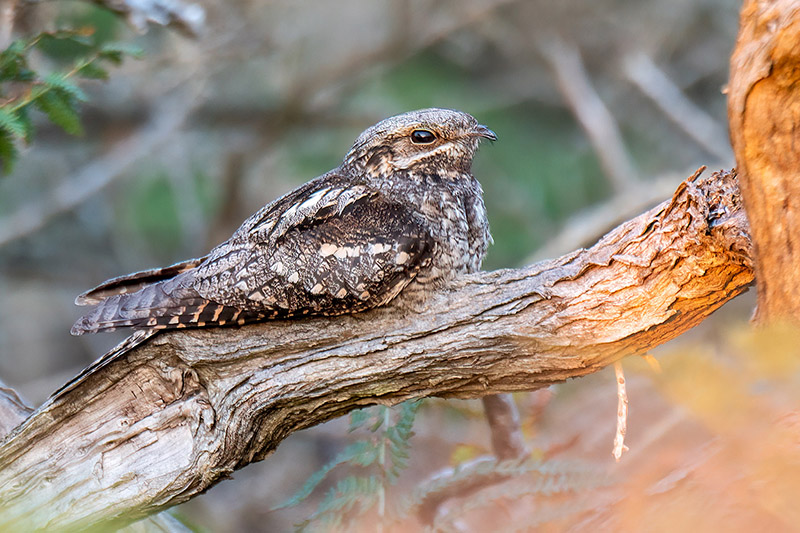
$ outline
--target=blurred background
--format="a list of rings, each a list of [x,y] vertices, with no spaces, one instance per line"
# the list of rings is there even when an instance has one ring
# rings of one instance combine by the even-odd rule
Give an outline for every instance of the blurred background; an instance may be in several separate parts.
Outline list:
[[[229,236],[249,214],[288,190],[336,166],[361,131],[382,118],[408,110],[434,106],[466,110],[498,133],[499,142],[482,145],[472,169],[483,185],[494,240],[484,268],[515,267],[591,244],[607,230],[668,198],[680,182],[703,164],[713,170],[734,166],[728,139],[724,89],[738,22],[738,3],[724,0],[539,0],[201,1],[207,19],[198,37],[155,26],[140,35],[118,16],[88,2],[21,3],[13,31],[21,35],[63,27],[92,27],[98,39],[136,44],[145,54],[111,70],[110,81],[80,83],[90,99],[80,107],[85,134],[74,138],[36,115],[37,139],[24,150],[14,173],[0,179],[0,378],[34,405],[121,338],[113,335],[69,337],[69,328],[83,311],[72,304],[75,295],[111,277],[200,255]],[[798,522],[771,482],[766,493],[724,490],[744,478],[738,424],[718,423],[735,404],[758,420],[782,419],[790,388],[781,353],[797,349],[777,334],[770,337],[777,363],[756,372],[749,364],[753,338],[734,335],[746,324],[754,302],[750,294],[725,307],[695,331],[656,351],[660,370],[636,358],[627,365],[630,391],[629,452],[618,467],[610,456],[617,402],[613,370],[517,398],[527,439],[539,459],[585,462],[604,482],[568,482],[552,493],[532,489],[482,496],[445,511],[439,527],[456,531],[560,529],[675,530],[681,525],[742,527],[757,524],[791,530]],[[343,419],[290,436],[269,460],[250,466],[177,511],[202,531],[286,531],[313,512],[322,496],[316,494],[296,507],[270,512],[352,439]],[[433,472],[488,452],[490,445],[479,402],[431,400],[420,408],[409,466],[390,496],[405,499]],[[55,48],[32,57],[43,70],[69,57],[70,50]],[[766,459],[751,467],[770,476],[777,464]],[[375,530],[375,519],[368,514],[353,528]],[[414,516],[384,526],[406,531]],[[720,504],[707,508],[708,493]]]

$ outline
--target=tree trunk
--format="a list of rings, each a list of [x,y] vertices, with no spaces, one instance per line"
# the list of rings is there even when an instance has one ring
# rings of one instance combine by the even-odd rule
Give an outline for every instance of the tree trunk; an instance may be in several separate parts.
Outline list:
[[[735,50],[731,58],[728,109],[731,138],[736,158],[743,198],[750,222],[757,276],[758,306],[756,318],[760,322],[790,320],[800,324],[800,202],[800,67],[800,4],[795,0],[746,0],[742,9],[739,33]]]

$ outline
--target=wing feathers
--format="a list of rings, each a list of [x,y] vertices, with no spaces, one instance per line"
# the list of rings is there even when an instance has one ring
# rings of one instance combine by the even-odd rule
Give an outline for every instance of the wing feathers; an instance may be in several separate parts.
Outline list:
[[[172,278],[181,273],[196,267],[204,261],[208,256],[197,259],[193,259],[162,268],[151,269],[122,276],[111,279],[92,289],[83,293],[76,297],[75,302],[78,306],[99,304],[105,299],[116,294],[123,294],[136,292],[146,286],[167,279]]]
[[[332,315],[358,312],[387,303],[412,281],[419,271],[430,263],[434,243],[424,225],[405,207],[389,202],[378,193],[361,185],[347,186],[340,182],[319,180],[276,201],[247,220],[231,239],[215,248],[208,256],[159,269],[145,271],[113,279],[78,297],[78,304],[97,304],[96,308],[76,322],[71,331],[75,335],[124,327],[159,329],[239,324],[262,319],[310,315]]]

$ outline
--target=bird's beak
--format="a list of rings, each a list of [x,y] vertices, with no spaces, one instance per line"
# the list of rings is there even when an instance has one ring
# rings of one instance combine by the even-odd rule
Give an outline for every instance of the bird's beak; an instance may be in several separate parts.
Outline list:
[[[497,141],[497,135],[490,129],[486,126],[479,124],[473,129],[472,135],[488,139],[492,141]]]

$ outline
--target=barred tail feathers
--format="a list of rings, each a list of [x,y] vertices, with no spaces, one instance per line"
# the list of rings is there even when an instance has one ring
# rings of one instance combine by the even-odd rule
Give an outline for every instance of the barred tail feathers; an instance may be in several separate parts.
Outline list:
[[[233,323],[240,323],[253,318],[251,313],[245,313],[240,309],[215,303],[201,297],[191,288],[181,287],[173,280],[148,285],[134,293],[124,293],[112,295],[99,303],[96,308],[78,320],[70,330],[73,335],[114,330],[121,327],[128,327],[159,330]]]

